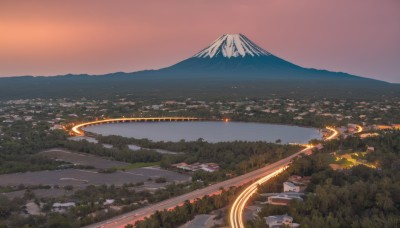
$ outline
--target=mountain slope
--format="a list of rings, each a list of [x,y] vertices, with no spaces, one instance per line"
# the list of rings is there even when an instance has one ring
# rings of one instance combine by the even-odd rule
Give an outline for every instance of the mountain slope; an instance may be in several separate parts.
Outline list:
[[[152,72],[151,75],[162,75],[170,77],[186,78],[201,77],[202,79],[213,78],[247,80],[257,79],[258,80],[290,80],[294,81],[298,80],[302,81],[317,80],[348,80],[352,79],[357,80],[367,80],[379,82],[378,80],[368,79],[343,73],[331,72],[328,71],[304,68],[280,58],[265,50],[258,46],[245,36],[241,34],[227,34],[220,37],[198,53],[189,58],[169,67]]]
[[[160,69],[164,73],[174,73],[176,74],[183,73],[187,75],[212,74],[217,74],[222,76],[226,74],[245,74],[247,75],[277,73],[289,70],[300,69],[302,68],[275,56],[263,49],[241,34],[227,34],[220,37],[208,46],[190,58],[185,60],[165,69]]]

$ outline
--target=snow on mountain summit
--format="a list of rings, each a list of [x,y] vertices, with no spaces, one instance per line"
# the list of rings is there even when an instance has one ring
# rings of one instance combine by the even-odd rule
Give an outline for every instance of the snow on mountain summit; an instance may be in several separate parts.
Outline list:
[[[241,34],[226,34],[221,36],[210,45],[209,46],[193,56],[193,57],[202,58],[227,57],[227,58],[236,57],[242,57],[249,56],[253,57],[260,56],[267,56],[271,54],[260,47],[254,43],[245,36]]]

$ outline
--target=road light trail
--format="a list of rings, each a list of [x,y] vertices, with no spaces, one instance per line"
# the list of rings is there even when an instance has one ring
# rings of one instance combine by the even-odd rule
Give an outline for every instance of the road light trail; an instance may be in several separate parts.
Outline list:
[[[241,186],[254,180],[258,180],[265,177],[265,174],[273,172],[289,164],[292,159],[305,151],[302,150],[288,157],[271,164],[265,166],[261,168],[239,176],[205,187],[205,188],[196,190],[183,195],[168,199],[168,200],[144,207],[104,221],[94,224],[88,226],[88,228],[122,228],[128,224],[135,224],[135,222],[143,219],[152,215],[157,211],[167,210],[183,204],[187,200],[192,201],[203,197],[207,195],[209,196],[221,193],[221,188],[228,189],[233,186]]]
[[[116,122],[128,122],[132,121],[136,122],[149,121],[190,121],[201,120],[201,118],[189,117],[149,117],[145,118],[121,118],[107,119],[88,122],[78,124],[73,127],[72,128],[70,133],[75,135],[79,135],[81,136],[85,134],[82,128],[93,125],[104,124]]]
[[[250,197],[255,193],[256,193],[258,185],[260,185],[282,172],[285,168],[286,167],[282,167],[277,170],[264,177],[253,183],[242,192],[235,201],[232,207],[229,219],[230,219],[230,223],[232,227],[245,227],[243,221],[243,217],[242,219],[244,209],[247,202]],[[241,216],[238,220],[236,216]]]
[[[247,203],[251,196],[257,192],[257,187],[271,179],[273,177],[284,171],[287,166],[288,166],[290,161],[288,161],[287,164],[284,164],[275,170],[265,173],[265,176],[253,183],[245,189],[243,191],[236,199],[231,208],[229,216],[229,220],[231,228],[245,228],[243,217],[243,212]],[[339,133],[335,128],[331,127],[325,127],[333,133],[329,137],[325,138],[325,141],[331,140],[337,137]],[[300,154],[315,147],[316,146],[307,145],[307,147],[296,154]]]
[[[236,228],[236,227],[240,228],[244,228],[243,216],[243,212],[246,205],[248,201],[255,192],[256,194],[257,188],[258,186],[266,182],[272,178],[285,170],[290,161],[287,162],[287,163],[270,172],[269,171],[266,175],[250,185],[239,195],[233,204],[230,211],[229,219],[231,227]],[[299,152],[299,154],[304,152],[310,149],[312,147],[308,147]]]
[[[361,133],[363,131],[363,127],[360,125],[356,125],[357,131],[356,133]]]
[[[335,128],[331,127],[327,127],[325,128],[333,132],[332,135],[331,135],[324,140],[327,141],[331,140],[335,138],[339,135],[339,133]]]
[[[164,201],[135,210],[109,219],[98,223],[87,226],[87,228],[122,228],[128,224],[132,224],[152,215],[157,211],[167,210],[183,204],[187,200],[192,201],[203,197],[203,196],[216,194],[220,192],[221,188],[228,189],[233,186],[241,186],[251,181],[256,180],[264,182],[268,180],[266,176],[287,166],[293,158],[309,150],[313,147],[308,145],[308,147],[288,157],[261,168],[239,176],[205,187],[205,188],[196,190],[183,195],[168,199]],[[246,199],[241,208],[242,212],[247,201]]]

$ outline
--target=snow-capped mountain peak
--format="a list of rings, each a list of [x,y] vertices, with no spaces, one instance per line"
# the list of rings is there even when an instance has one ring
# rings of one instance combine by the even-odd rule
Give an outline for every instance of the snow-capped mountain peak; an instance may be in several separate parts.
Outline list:
[[[225,57],[229,58],[234,57],[242,57],[249,56],[253,57],[260,56],[267,56],[271,54],[254,43],[245,36],[241,34],[226,34],[221,36],[206,48],[194,55],[193,57],[200,58],[204,58]]]

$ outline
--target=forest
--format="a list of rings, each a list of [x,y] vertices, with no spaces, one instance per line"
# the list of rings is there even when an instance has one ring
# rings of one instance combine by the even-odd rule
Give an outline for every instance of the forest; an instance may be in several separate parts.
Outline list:
[[[382,133],[379,137],[369,138],[362,141],[357,138],[349,138],[342,140],[337,140],[327,143],[325,149],[310,156],[305,156],[295,161],[286,172],[259,188],[259,192],[277,192],[282,191],[282,184],[290,175],[311,176],[311,184],[307,187],[304,201],[293,201],[288,207],[270,205],[263,207],[258,220],[248,223],[249,227],[266,227],[262,217],[279,214],[287,214],[293,217],[296,223],[300,223],[302,227],[399,227],[400,223],[400,171],[400,131],[388,131]],[[374,147],[375,151],[368,154],[365,159],[380,164],[376,170],[362,165],[355,166],[348,170],[340,171],[335,171],[328,167],[333,158],[330,152],[351,149],[356,151],[365,150],[367,146]],[[256,196],[255,200],[260,200]]]
[[[267,226],[263,217],[271,215],[287,214],[293,217],[296,223],[300,223],[302,227],[400,227],[400,197],[398,193],[400,189],[400,131],[385,131],[378,137],[361,140],[356,137],[349,137],[345,139],[340,139],[324,143],[324,149],[315,152],[310,156],[304,156],[297,158],[286,171],[259,187],[259,193],[283,191],[282,183],[291,175],[312,176],[311,182],[307,187],[304,201],[294,201],[287,206],[276,206],[268,205],[264,206],[259,214],[258,219],[246,222],[246,227],[263,228]],[[158,227],[177,227],[194,218],[195,214],[204,214],[222,208],[226,208],[235,198],[241,189],[231,189],[216,196],[203,198],[192,204],[188,203],[169,211],[159,211],[150,217],[135,224],[136,226],[149,228]],[[379,162],[379,168],[375,169],[361,165],[352,167],[349,171],[333,171],[329,165],[334,159],[331,152],[345,150],[352,150],[359,151],[367,149],[367,145],[374,146],[375,151],[368,154],[366,159],[372,162]],[[258,194],[251,199],[252,203],[263,199]],[[127,228],[134,227],[131,223]]]
[[[63,163],[36,155],[36,153],[44,149],[62,146],[67,138],[67,134],[63,131],[54,131],[50,132],[48,125],[41,123],[35,126],[28,122],[23,121],[19,121],[14,123],[9,127],[3,129],[3,135],[0,139],[0,174],[30,171],[47,170],[53,170]]]
[[[163,155],[161,160],[161,167],[166,168],[171,168],[171,164],[182,162],[190,163],[199,162],[201,163],[210,162],[218,163],[224,175],[231,172],[235,175],[240,175],[286,157],[300,150],[301,146],[289,145],[282,145],[274,143],[261,142],[253,142],[237,141],[231,142],[209,143],[201,139],[190,142],[183,141],[177,142],[153,142],[147,139],[140,139],[126,138],[118,136],[97,136],[99,142],[113,145],[114,148],[119,148],[124,151],[128,150],[127,145],[132,144],[137,145],[143,148],[156,149],[161,149],[169,151],[178,152],[176,155]],[[221,173],[217,172],[211,174],[197,173],[196,176],[203,176],[220,180]]]

